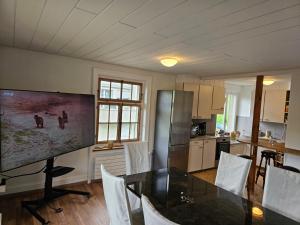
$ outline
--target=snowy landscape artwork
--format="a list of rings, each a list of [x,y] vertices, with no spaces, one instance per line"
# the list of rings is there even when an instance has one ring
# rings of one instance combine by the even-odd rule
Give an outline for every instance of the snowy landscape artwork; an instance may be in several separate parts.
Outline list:
[[[1,171],[5,171],[42,160],[93,145],[95,140],[95,121],[94,123],[95,104],[93,95],[71,94],[44,92],[9,90],[0,90],[1,136]]]

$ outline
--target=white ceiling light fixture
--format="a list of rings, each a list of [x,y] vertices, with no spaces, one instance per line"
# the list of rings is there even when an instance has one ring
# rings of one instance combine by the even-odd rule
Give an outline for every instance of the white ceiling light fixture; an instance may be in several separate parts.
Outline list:
[[[271,85],[276,81],[272,80],[264,80],[263,83],[265,85]]]
[[[160,60],[161,64],[167,67],[171,67],[175,66],[178,62],[179,61],[175,58],[164,58]]]

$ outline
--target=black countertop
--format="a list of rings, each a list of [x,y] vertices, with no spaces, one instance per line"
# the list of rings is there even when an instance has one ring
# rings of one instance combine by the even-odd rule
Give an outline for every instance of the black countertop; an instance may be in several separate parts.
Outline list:
[[[161,214],[172,221],[184,225],[273,225],[299,225],[299,223],[265,208],[258,204],[253,203],[243,198],[198,178],[192,175],[173,169],[169,170],[163,169],[164,170],[154,171],[124,177],[129,188],[138,196],[142,194],[146,195]]]

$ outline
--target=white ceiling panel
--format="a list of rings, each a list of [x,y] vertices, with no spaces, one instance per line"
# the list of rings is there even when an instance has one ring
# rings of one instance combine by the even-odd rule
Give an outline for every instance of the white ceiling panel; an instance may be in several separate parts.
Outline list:
[[[215,20],[227,18],[225,17],[233,14],[237,13],[244,9],[255,6],[264,2],[266,0],[230,0],[226,1],[219,2],[205,10],[199,12],[185,17],[180,21],[174,21],[173,24],[156,32],[166,37],[170,37],[182,32],[187,32],[187,30],[205,23],[209,23]]]
[[[15,46],[23,48],[27,48],[30,44],[35,31],[44,8],[46,1],[44,0],[17,0],[16,5],[15,31]]]
[[[90,22],[91,22],[95,15],[78,9],[74,9],[70,15],[68,17],[55,36],[49,43],[45,49],[51,52],[57,52],[63,47],[77,34]]]
[[[13,44],[14,34],[14,26],[15,6],[15,0],[0,0],[0,43],[7,45],[11,45]]]
[[[187,0],[150,0],[141,7],[120,21],[122,22],[130,25],[135,27],[139,27],[159,15],[162,14],[176,6],[186,1]]]
[[[112,40],[120,38],[125,34],[129,32],[134,29],[133,27],[119,23],[116,23],[108,29],[99,35],[92,41],[87,44],[78,51],[76,52],[76,56],[83,56],[88,54],[92,52],[96,49],[100,48],[108,43]],[[72,52],[72,47],[71,49],[69,45],[61,50],[62,53],[66,53],[67,54],[71,52]]]
[[[270,70],[299,68],[300,62],[300,0],[148,0],[0,0],[0,44],[81,58],[151,70],[154,71],[200,75],[223,75],[227,74]],[[177,57],[180,61],[175,67],[165,68],[159,63],[159,59],[166,56]]]
[[[72,9],[76,6],[77,0],[48,0],[45,6],[45,8],[42,15],[41,16],[38,26],[31,43],[31,48],[34,49],[40,50],[44,48],[51,40],[67,18],[70,13],[71,13]],[[59,5],[59,7],[56,6]]]
[[[161,41],[163,38],[157,35],[153,34],[149,35],[146,36],[148,37],[144,37],[138,40],[131,41],[131,42],[125,45],[122,46],[124,47],[116,48],[111,51],[107,50],[107,45],[100,49],[95,52],[95,55],[88,55],[88,57],[93,58],[101,58],[101,60],[111,60],[114,58],[127,53],[137,50],[146,46],[153,43]]]
[[[78,4],[77,3],[77,8],[93,13],[97,14],[104,10],[113,0],[80,0]]]
[[[87,26],[75,37],[64,47],[74,50],[71,52],[79,52],[84,46],[89,44],[89,42],[93,41],[99,35],[106,30],[111,26],[126,16],[131,13],[146,2],[146,0],[114,0],[105,10],[95,17],[95,19]]]

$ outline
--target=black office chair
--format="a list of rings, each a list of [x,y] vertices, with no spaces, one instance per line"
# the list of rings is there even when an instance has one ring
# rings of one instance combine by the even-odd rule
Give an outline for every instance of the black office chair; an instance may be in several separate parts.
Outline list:
[[[300,173],[300,170],[294,167],[290,166],[283,166],[282,169],[288,170],[293,172]]]

